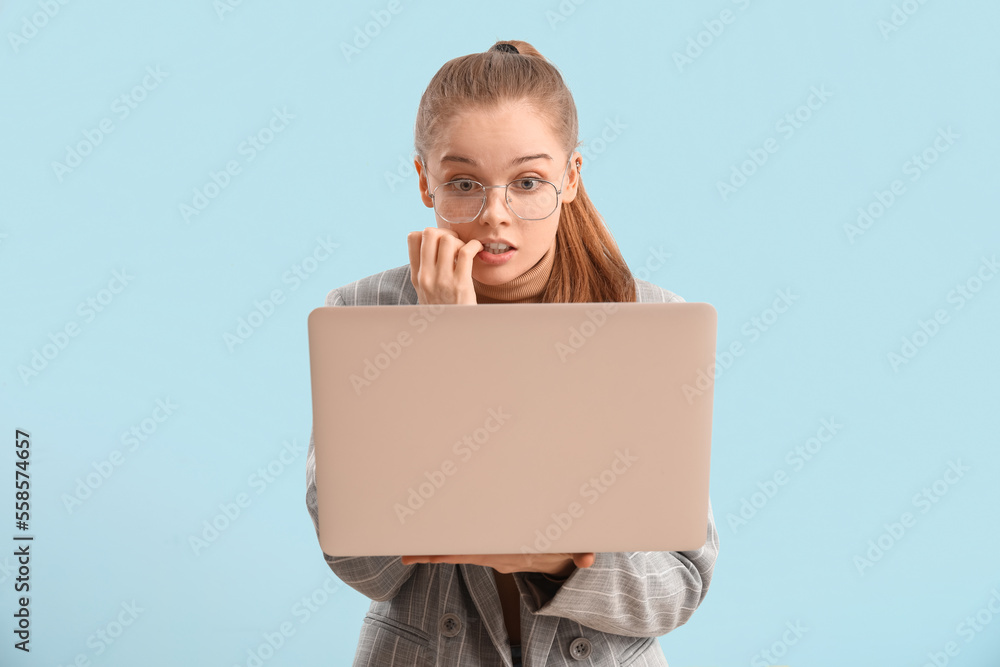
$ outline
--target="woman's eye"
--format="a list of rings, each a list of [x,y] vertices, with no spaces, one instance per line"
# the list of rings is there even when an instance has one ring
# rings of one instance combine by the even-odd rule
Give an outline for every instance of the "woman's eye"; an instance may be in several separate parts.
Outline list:
[[[530,191],[537,188],[539,183],[538,179],[526,178],[528,179],[520,179],[514,182],[514,186],[518,189],[524,191]]]
[[[475,187],[475,183],[473,181],[466,179],[463,179],[454,181],[453,186],[457,190],[463,192],[468,192],[472,191]]]

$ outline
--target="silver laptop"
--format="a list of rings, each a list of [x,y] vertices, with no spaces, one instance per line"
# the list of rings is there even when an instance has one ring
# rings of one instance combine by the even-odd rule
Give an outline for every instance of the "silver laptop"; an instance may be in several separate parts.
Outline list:
[[[320,542],[323,552],[336,556],[665,551],[697,550],[706,542],[717,312],[709,303],[626,303],[355,306],[324,306],[311,311],[308,320]]]

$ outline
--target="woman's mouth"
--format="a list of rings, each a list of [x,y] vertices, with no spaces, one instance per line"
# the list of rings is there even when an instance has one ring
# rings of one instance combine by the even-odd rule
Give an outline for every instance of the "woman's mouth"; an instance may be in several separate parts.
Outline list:
[[[489,265],[500,265],[504,264],[511,259],[516,249],[501,243],[492,243],[484,245],[483,250],[476,254],[476,258]]]

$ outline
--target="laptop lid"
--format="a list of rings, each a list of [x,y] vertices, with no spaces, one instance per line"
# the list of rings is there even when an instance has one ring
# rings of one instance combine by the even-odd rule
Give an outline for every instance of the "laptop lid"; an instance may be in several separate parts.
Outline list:
[[[699,549],[706,541],[717,312],[709,303],[622,303],[354,306],[324,306],[311,311],[308,320],[318,510],[322,551],[336,556],[513,553],[672,551]]]

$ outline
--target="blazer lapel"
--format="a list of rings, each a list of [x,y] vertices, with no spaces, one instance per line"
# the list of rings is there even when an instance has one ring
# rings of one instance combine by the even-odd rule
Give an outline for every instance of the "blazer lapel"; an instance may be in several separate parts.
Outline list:
[[[510,650],[496,583],[489,568],[484,566],[471,564],[458,564],[465,580],[474,604],[498,653],[505,656],[505,664],[511,665]]]
[[[510,648],[496,584],[491,569],[484,566],[460,563],[459,567],[465,580],[474,604],[498,653],[503,656],[505,665],[512,666]],[[522,602],[521,609],[522,630],[521,634],[522,664],[526,667],[546,664],[558,623],[558,617],[531,615]]]

